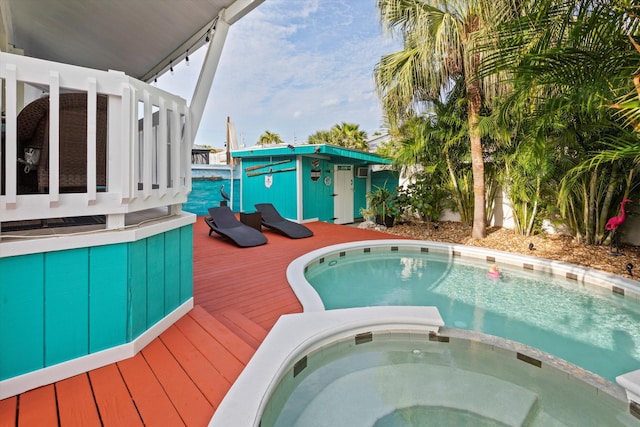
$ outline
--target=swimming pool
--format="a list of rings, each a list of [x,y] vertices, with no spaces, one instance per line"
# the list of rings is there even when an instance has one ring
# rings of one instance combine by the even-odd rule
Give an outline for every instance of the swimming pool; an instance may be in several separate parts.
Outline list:
[[[631,281],[593,271],[591,277],[578,267],[539,259],[524,259],[507,253],[494,252],[487,256],[487,251],[466,247],[473,257],[435,245],[428,246],[419,242],[396,241],[392,243],[367,242],[349,247],[329,248],[304,258],[304,281],[309,283],[317,293],[323,309],[384,305],[432,305],[438,307],[446,326],[477,331],[524,343],[569,361],[613,381],[617,375],[640,368],[640,308]],[[498,263],[502,278],[496,280],[486,276],[491,263]]]
[[[511,301],[534,299],[510,278],[521,273],[544,272],[544,282],[553,281],[559,276],[569,280],[554,285],[566,290],[578,288],[588,297],[619,303],[632,319],[637,315],[638,288],[637,282],[609,274],[559,262],[478,248],[440,243],[404,240],[386,240],[341,244],[313,251],[295,260],[287,269],[287,280],[303,306],[303,313],[282,316],[278,321],[216,411],[209,425],[213,427],[225,427],[229,425],[266,426],[293,410],[300,416],[305,407],[315,404],[302,394],[299,402],[288,408],[287,403],[297,384],[291,378],[302,379],[305,375],[314,376],[316,354],[346,339],[357,340],[361,334],[393,333],[408,334],[411,350],[430,353],[430,348],[417,347],[411,342],[413,334],[428,334],[437,344],[454,345],[445,352],[455,352],[455,366],[471,373],[470,378],[486,374],[503,381],[539,394],[536,376],[551,373],[551,391],[555,397],[542,397],[549,407],[543,411],[551,417],[533,418],[537,422],[528,425],[556,425],[553,420],[569,425],[640,425],[640,399],[640,369],[617,378],[622,387],[577,365],[554,356],[556,350],[546,351],[500,337],[464,329],[478,320],[489,325],[502,316],[490,312],[492,308],[478,308],[463,317],[456,317],[460,310],[453,310],[454,317],[443,320],[438,307],[385,305],[327,310],[319,294],[304,277],[321,263],[334,268],[354,255],[381,252],[401,253],[406,250],[422,253],[438,253],[453,262],[468,258],[482,269],[473,277],[465,274],[459,281],[483,281],[484,286],[470,293],[463,293],[463,302],[449,301],[449,305],[473,308],[488,289],[511,286]],[[601,354],[605,365],[618,366],[617,361],[612,362],[607,356],[620,352],[631,355],[633,369],[640,367],[637,362],[635,333],[621,334],[601,324],[602,320],[585,315],[581,324],[568,318],[552,318],[550,329],[574,323],[576,336],[589,335],[588,330],[604,330],[611,348]],[[465,422],[471,408],[451,407],[450,402],[408,402],[411,409],[407,410],[407,402],[400,401],[374,422],[389,425],[415,415],[419,426],[421,416],[453,418],[453,426]],[[338,390],[353,377],[362,389],[361,374],[342,371],[320,375],[326,389],[336,393],[323,393],[323,403],[333,401],[344,406],[356,405],[365,412],[374,404],[368,399],[361,399],[356,389],[346,394]],[[485,422],[495,425],[509,415],[510,407],[481,405],[491,409],[471,416],[470,426]],[[441,288],[454,267],[451,261],[446,268],[433,268],[431,291]],[[391,374],[386,384],[401,392],[405,383],[391,384],[392,379],[421,376],[420,370],[407,374],[402,366],[396,374]],[[484,281],[488,267],[496,262],[502,270],[504,282]],[[524,319],[507,322],[518,326],[516,330],[536,329],[535,337],[544,342],[545,326],[531,328]],[[443,381],[437,392],[453,393],[458,383]],[[401,277],[418,268],[420,263],[404,262]],[[437,365],[423,368],[436,375],[452,367]],[[599,311],[599,302],[593,300],[584,307],[595,313]],[[407,290],[393,293],[384,304],[397,304],[395,298]],[[596,407],[602,416],[581,417]],[[566,313],[566,304],[553,302],[559,313]],[[390,277],[379,262],[376,275]],[[457,396],[462,400],[476,397],[464,392]],[[583,346],[582,341],[560,337],[555,341],[574,341]],[[359,275],[346,280],[357,287]],[[502,363],[502,354],[507,354],[511,361]],[[498,361],[496,373],[487,372]],[[319,411],[325,414],[332,408],[322,407]],[[346,425],[343,418],[338,423],[329,425]],[[581,401],[574,407],[573,396]],[[622,323],[618,317],[611,325]],[[464,367],[473,360],[474,367]],[[479,393],[492,391],[484,387]],[[385,366],[382,371],[394,370]]]

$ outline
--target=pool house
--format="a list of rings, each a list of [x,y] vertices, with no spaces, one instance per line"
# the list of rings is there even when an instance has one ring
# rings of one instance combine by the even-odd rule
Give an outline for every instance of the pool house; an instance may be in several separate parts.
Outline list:
[[[371,153],[326,144],[298,145],[287,145],[282,144],[264,148],[258,146],[231,152],[237,163],[236,167],[240,169],[240,210],[246,212],[253,211],[256,203],[272,203],[282,216],[299,222],[324,221],[340,224],[353,223],[355,218],[361,218],[360,209],[367,207],[366,194],[377,186],[384,186],[393,191],[398,184],[397,174],[383,167],[391,163],[390,159]]]

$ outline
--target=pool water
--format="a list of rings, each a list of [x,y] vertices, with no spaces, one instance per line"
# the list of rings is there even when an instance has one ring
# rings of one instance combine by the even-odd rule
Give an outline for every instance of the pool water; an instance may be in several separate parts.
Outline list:
[[[327,309],[384,305],[413,305],[436,306],[448,327],[472,330],[520,342],[547,352],[593,372],[612,381],[619,375],[640,368],[640,305],[634,300],[594,286],[588,286],[544,273],[500,266],[501,278],[494,279],[487,276],[489,264],[439,253],[400,252],[353,253],[309,267],[305,277],[318,293]]]
[[[447,426],[594,426],[637,425],[638,421],[626,411],[626,404],[548,366],[541,369],[520,361],[511,353],[486,344],[453,338],[448,342],[434,341],[417,333],[397,333],[374,333],[371,342],[358,344],[349,338],[321,348],[307,355],[305,368],[296,375],[289,371],[270,398],[261,419],[261,427],[332,426],[366,427]]]

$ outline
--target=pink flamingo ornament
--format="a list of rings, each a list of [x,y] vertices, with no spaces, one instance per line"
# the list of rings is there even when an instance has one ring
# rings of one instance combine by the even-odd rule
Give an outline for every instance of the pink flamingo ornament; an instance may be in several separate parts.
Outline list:
[[[625,221],[626,217],[625,208],[624,210],[625,203],[630,203],[633,201],[628,199],[624,199],[621,203],[621,214],[613,217],[608,220],[604,228],[608,231],[612,231],[610,242],[610,254],[613,254],[619,255],[618,243],[617,239],[616,232],[619,226]],[[611,246],[615,237],[616,241],[616,252],[614,253],[611,250]]]

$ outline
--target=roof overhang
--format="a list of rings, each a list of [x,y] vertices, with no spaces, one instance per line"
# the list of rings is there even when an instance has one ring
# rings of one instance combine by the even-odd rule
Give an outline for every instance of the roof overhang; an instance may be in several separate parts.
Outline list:
[[[206,42],[207,33],[213,31],[219,15],[223,12],[225,21],[232,24],[261,4],[265,0],[172,0],[168,1],[130,0],[0,0],[1,29],[8,45],[29,56],[52,61],[103,70],[117,70],[147,82],[184,58],[188,51],[192,52]]]
[[[374,165],[385,165],[392,164],[392,160],[375,154],[347,148],[324,144],[285,145],[279,144],[275,146],[263,148],[258,146],[243,150],[238,150],[231,153],[233,158],[247,158],[274,157],[298,155],[314,157],[323,157],[328,158],[334,161],[338,159],[347,159],[361,164]]]

